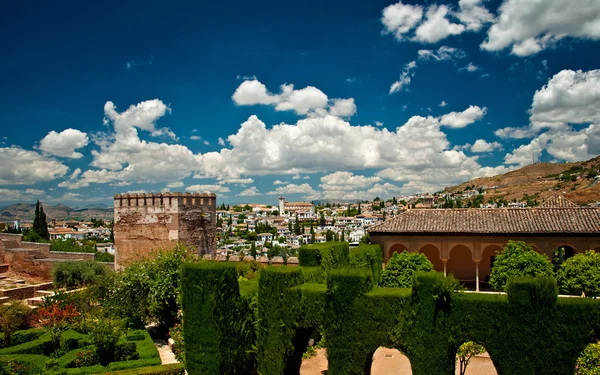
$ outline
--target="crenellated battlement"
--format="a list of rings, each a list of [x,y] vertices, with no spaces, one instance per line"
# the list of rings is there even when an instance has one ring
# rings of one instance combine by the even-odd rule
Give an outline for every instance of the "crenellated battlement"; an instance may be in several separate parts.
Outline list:
[[[114,233],[116,249],[116,262],[119,267],[143,256],[149,256],[153,249],[169,249],[179,242],[198,252],[199,254],[214,253],[216,249],[216,195],[212,193],[172,192],[163,193],[137,193],[115,194],[114,199]]]
[[[165,193],[146,193],[116,194],[114,197],[114,209],[128,209],[143,210],[144,208],[152,208],[153,211],[169,211],[184,206],[191,206],[212,208],[216,207],[216,196],[214,193],[169,192]]]

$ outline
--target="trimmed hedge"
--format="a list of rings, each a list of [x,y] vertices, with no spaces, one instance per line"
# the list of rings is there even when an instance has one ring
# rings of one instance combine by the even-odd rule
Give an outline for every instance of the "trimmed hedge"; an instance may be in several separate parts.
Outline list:
[[[455,371],[456,353],[462,343],[472,341],[484,346],[489,353],[499,375],[573,375],[576,360],[588,343],[600,337],[600,301],[575,298],[557,298],[556,282],[549,278],[515,278],[507,285],[508,295],[463,293],[454,291],[458,285],[455,278],[432,272],[415,273],[412,289],[374,287],[375,272],[364,266],[358,269],[341,268],[327,270],[327,284],[304,282],[318,275],[315,270],[302,267],[269,267],[261,272],[256,310],[239,308],[241,299],[234,269],[223,264],[207,262],[200,265],[185,265],[184,270],[184,331],[189,374],[253,374],[256,368],[261,375],[297,374],[309,339],[316,331],[325,333],[330,375],[361,375],[370,372],[373,354],[377,348],[383,346],[398,349],[410,358],[413,375],[453,375]],[[256,362],[246,362],[241,352],[253,347],[256,352]],[[256,337],[247,336],[236,322],[256,327]],[[236,366],[225,366],[224,354],[237,358]]]
[[[182,375],[186,372],[183,364],[177,363],[178,364],[173,364],[156,366],[124,370],[109,372],[105,372],[98,375],[101,375],[153,375]]]
[[[330,269],[348,267],[350,262],[349,257],[349,245],[345,242],[326,242],[300,246],[299,252],[299,265],[302,266],[313,267],[320,266],[326,270]]]
[[[377,244],[368,244],[360,243],[358,247],[351,249],[349,254],[350,260],[350,268],[366,268],[371,270],[373,276],[373,280],[375,284],[379,283],[381,279],[383,259],[381,247]]]
[[[252,350],[254,339],[253,315],[249,300],[241,297],[235,265],[230,263],[202,262],[197,264],[185,263],[182,270],[182,292],[184,342],[186,353],[186,365],[189,374],[217,375],[222,374],[251,374],[256,365]]]

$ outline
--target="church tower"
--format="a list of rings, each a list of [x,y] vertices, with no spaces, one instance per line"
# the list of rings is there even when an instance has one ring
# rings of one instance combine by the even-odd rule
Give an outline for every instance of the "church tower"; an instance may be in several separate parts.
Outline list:
[[[282,196],[280,196],[279,199],[279,215],[282,216],[285,214],[285,198]]]

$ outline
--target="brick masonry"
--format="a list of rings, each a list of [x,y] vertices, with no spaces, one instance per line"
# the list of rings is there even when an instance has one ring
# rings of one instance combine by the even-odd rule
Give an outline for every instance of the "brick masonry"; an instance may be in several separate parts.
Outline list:
[[[115,263],[117,268],[125,266],[135,260],[149,256],[154,251],[161,249],[172,249],[178,242],[194,250],[200,255],[216,253],[216,195],[209,193],[176,193],[118,194],[114,196],[114,232],[116,251]]]

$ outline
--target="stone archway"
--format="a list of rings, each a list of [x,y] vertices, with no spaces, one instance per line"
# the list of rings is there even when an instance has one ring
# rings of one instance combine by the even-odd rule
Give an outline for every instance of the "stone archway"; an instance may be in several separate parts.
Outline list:
[[[474,282],[476,279],[476,266],[472,256],[471,250],[466,245],[456,245],[450,250],[449,257],[447,264],[447,274],[453,274],[458,280],[465,281],[469,281]]]
[[[444,272],[444,266],[442,261],[440,258],[440,252],[438,248],[434,245],[430,244],[426,244],[419,249],[419,253],[425,255],[433,265],[434,269],[439,272]]]
[[[502,251],[503,247],[499,245],[488,245],[483,249],[481,259],[479,266],[479,270],[480,282],[489,283],[489,278],[495,257],[497,253]]]
[[[563,249],[564,249],[564,260],[566,260],[572,257],[577,254],[577,253],[576,249],[572,246],[568,245],[564,244],[566,245],[561,245],[556,248],[556,250]]]

